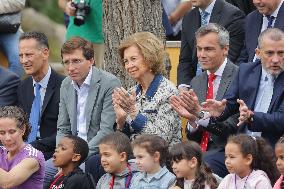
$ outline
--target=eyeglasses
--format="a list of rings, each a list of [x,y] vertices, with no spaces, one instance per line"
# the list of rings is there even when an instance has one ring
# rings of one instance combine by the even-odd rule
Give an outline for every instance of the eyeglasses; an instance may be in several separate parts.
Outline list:
[[[62,65],[66,67],[70,65],[72,62],[72,65],[76,66],[84,62],[86,60],[82,59],[69,59],[71,60],[66,60],[61,62]]]

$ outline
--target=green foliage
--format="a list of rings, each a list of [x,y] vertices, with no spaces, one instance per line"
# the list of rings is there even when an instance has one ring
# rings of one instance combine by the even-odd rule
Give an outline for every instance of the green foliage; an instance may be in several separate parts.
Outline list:
[[[63,12],[58,6],[58,1],[56,0],[27,0],[26,5],[26,7],[30,7],[35,9],[35,10],[44,14],[48,16],[49,18],[58,23],[63,23]]]

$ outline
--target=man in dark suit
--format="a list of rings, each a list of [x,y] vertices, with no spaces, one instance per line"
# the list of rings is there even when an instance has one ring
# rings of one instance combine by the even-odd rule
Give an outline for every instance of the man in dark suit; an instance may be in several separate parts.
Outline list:
[[[227,0],[225,1],[237,7],[241,10],[247,15],[251,12],[255,10],[255,7],[253,3],[253,0]]]
[[[217,123],[207,122],[210,120],[202,113],[200,104],[210,97],[218,100],[222,99],[225,93],[229,87],[239,68],[231,62],[227,57],[229,46],[229,32],[222,27],[216,24],[208,24],[207,26],[203,26],[196,31],[197,51],[198,61],[201,63],[202,69],[206,70],[201,74],[193,78],[190,84],[192,88],[188,91],[182,91],[178,97],[176,96],[171,97],[171,103],[174,109],[178,112],[180,116],[187,118],[189,120],[187,128],[189,140],[194,140],[201,144],[203,151],[206,151],[204,159],[209,165],[213,172],[222,177],[229,173],[228,172],[224,163],[225,160],[224,149],[228,136],[237,132],[236,124],[238,123],[237,115],[233,116],[222,122],[215,122]],[[207,131],[210,136],[207,145],[204,141],[204,136]],[[196,106],[192,109],[186,104],[192,103]],[[213,73],[214,79],[210,79]],[[210,84],[213,84],[212,88],[210,89]],[[212,94],[210,95],[210,90]]]
[[[283,4],[281,0],[272,0],[268,1],[264,1],[266,2],[259,1],[255,1],[254,4],[257,9],[248,15],[247,16],[245,20],[245,44],[243,48],[240,56],[238,60],[239,63],[246,62],[251,62],[255,60],[255,50],[257,47],[257,41],[259,34],[267,28],[273,27],[278,28],[284,31],[284,2]],[[268,21],[271,19],[271,22]]]
[[[43,152],[46,160],[52,157],[55,149],[56,143],[57,119],[58,119],[60,95],[60,89],[61,83],[64,78],[64,76],[58,74],[48,65],[49,47],[47,38],[44,33],[36,32],[27,32],[20,35],[19,50],[20,62],[22,64],[26,74],[31,76],[24,80],[23,80],[18,88],[18,102],[20,107],[29,115],[31,115],[32,105],[36,94],[34,85],[37,83],[41,85],[40,94],[41,98],[40,109],[40,116],[38,124],[36,140],[32,141],[31,144],[37,149]]]
[[[237,112],[240,111],[239,121],[238,125],[241,132],[245,132],[250,135],[255,136],[262,136],[273,146],[284,133],[284,128],[283,124],[284,116],[284,67],[284,32],[279,29],[272,28],[266,30],[260,34],[258,41],[258,47],[256,50],[256,54],[260,59],[260,61],[240,65],[239,71],[230,88],[222,101],[212,100],[207,100],[204,104],[204,111],[208,111],[213,118],[210,120],[216,120],[220,121],[225,119]]]
[[[0,66],[0,107],[10,105],[16,105],[17,103],[17,88],[20,83],[20,80],[18,76],[12,72]]]
[[[198,61],[196,54],[195,37],[195,33],[200,26],[209,22],[212,23],[216,23],[223,26],[229,31],[230,37],[230,45],[228,57],[234,63],[237,59],[243,46],[244,34],[243,23],[245,16],[243,12],[234,6],[222,0],[202,0],[193,0],[192,4],[195,8],[188,13],[183,19],[182,26],[182,33],[180,55],[179,59],[179,63],[177,73],[177,79],[178,85],[185,84],[189,84],[191,80],[196,74],[199,70],[197,65]]]

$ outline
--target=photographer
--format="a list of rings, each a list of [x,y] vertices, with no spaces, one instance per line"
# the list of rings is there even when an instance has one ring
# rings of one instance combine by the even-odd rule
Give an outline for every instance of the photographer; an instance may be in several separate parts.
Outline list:
[[[99,68],[103,68],[104,44],[103,34],[102,27],[102,1],[94,0],[58,0],[58,5],[66,14],[70,16],[70,19],[66,34],[66,40],[70,39],[70,38],[75,36],[79,36],[93,43],[94,47],[95,55],[95,65]]]

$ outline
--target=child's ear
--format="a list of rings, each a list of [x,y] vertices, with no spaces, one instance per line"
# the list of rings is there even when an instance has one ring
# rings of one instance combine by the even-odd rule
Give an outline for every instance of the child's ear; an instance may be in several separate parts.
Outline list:
[[[246,157],[246,165],[251,165],[252,164],[253,158],[251,154],[248,154]]]
[[[196,158],[197,157],[193,157],[192,159],[188,161],[190,168],[192,168],[192,169],[196,167],[197,167],[198,162]]]
[[[155,161],[156,162],[160,162],[161,157],[160,152],[156,151],[153,156]]]
[[[127,153],[126,152],[122,152],[121,154],[120,152],[120,158],[122,162],[128,161],[127,160]]]
[[[73,163],[74,162],[76,162],[80,161],[81,157],[81,155],[79,154],[74,154],[72,158]]]

